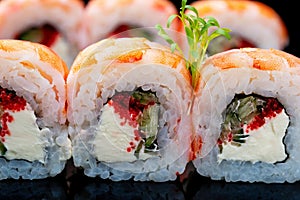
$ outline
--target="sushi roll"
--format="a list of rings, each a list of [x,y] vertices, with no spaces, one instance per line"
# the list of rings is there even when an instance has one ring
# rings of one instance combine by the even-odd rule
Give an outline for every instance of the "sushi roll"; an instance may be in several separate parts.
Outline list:
[[[242,0],[240,1],[234,1],[230,0],[226,1],[212,0],[198,0],[190,4],[198,11],[200,17],[207,17],[211,16],[218,20],[219,24],[224,27],[231,29],[231,39],[229,40],[223,37],[220,37],[211,42],[208,48],[208,55],[212,55],[230,49],[237,48],[254,47],[267,49],[272,48],[280,50],[284,50],[289,44],[289,35],[285,23],[279,14],[272,8],[262,2]]]
[[[0,70],[0,118],[1,122],[0,131],[0,180],[5,179],[38,179],[55,176],[63,170],[66,162],[71,156],[71,143],[69,139],[66,124],[66,87],[65,80],[67,76],[67,68],[65,63],[51,50],[45,46],[40,44],[27,41],[13,40],[0,40],[0,61],[1,65]]]
[[[215,180],[276,183],[300,181],[299,166],[300,162],[299,151],[300,130],[299,113],[300,97],[299,93],[300,85],[300,76],[299,71],[300,59],[290,54],[280,50],[270,49],[244,48],[242,49],[235,49],[216,54],[207,59],[204,64],[198,89],[195,93],[195,99],[193,109],[193,124],[196,134],[194,145],[199,148],[194,148],[195,156],[194,164],[199,174],[209,177]]]
[[[92,177],[99,177],[116,181],[132,179],[136,181],[152,181],[161,182],[176,179],[179,174],[183,173],[190,156],[191,130],[191,119],[190,110],[192,99],[191,77],[185,65],[185,60],[176,54],[171,53],[169,48],[142,38],[122,38],[114,39],[110,38],[91,45],[82,51],[74,61],[67,79],[67,92],[69,131],[72,143],[72,153],[74,165],[84,169],[85,175]]]
[[[157,34],[157,30],[154,28],[156,24],[166,25],[169,16],[173,14],[177,14],[177,10],[174,4],[168,0],[112,0],[108,1],[106,0],[90,0],[87,5],[82,20],[81,37],[80,41],[82,41],[81,48],[84,48],[100,40],[110,37],[118,38],[119,37],[144,37],[152,41],[161,41]],[[172,30],[177,31],[179,30],[179,23],[174,22],[171,27]]]
[[[26,40],[43,44],[51,48],[70,66],[79,51],[78,38],[78,32],[80,21],[84,8],[84,2],[80,0],[67,0],[69,1],[61,0],[6,0],[0,2],[0,16],[1,20],[0,25],[0,39],[11,39]]]

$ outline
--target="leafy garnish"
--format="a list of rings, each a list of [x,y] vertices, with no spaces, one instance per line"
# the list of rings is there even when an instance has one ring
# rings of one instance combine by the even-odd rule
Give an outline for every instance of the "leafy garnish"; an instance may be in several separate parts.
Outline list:
[[[202,18],[200,17],[196,8],[190,5],[186,5],[187,0],[182,0],[182,3],[179,14],[175,14],[170,16],[167,23],[167,28],[171,28],[170,27],[173,21],[177,18],[182,22],[186,34],[189,47],[187,62],[187,67],[191,73],[192,77],[192,81],[193,87],[195,87],[199,79],[202,68],[202,64],[205,58],[207,49],[210,42],[214,39],[220,36],[224,36],[228,39],[232,38],[229,34],[230,30],[226,28],[221,28],[218,22],[215,18],[209,16]],[[158,34],[168,42],[171,46],[172,53],[176,50],[184,57],[183,51],[179,46],[168,34],[160,24],[155,27],[159,30]],[[210,28],[216,28],[212,32],[208,32]]]

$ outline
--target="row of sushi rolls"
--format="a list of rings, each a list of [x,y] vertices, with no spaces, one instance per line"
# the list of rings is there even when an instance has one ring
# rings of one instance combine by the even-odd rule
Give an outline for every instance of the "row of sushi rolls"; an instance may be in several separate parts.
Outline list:
[[[0,179],[42,179],[59,175],[70,162],[88,177],[97,177],[114,181],[143,181],[164,182],[187,178],[192,170],[201,176],[215,180],[274,183],[295,182],[300,180],[300,58],[284,51],[289,44],[289,36],[285,23],[275,10],[261,2],[255,1],[215,0],[181,1],[179,10],[173,2],[166,0],[93,0],[86,2],[79,0],[1,0],[0,6]]]

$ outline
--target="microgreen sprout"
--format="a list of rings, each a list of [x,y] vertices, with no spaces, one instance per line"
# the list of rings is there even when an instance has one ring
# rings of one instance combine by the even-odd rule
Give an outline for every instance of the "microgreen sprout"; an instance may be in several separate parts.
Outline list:
[[[226,28],[221,28],[218,22],[215,18],[209,16],[202,18],[200,17],[196,8],[190,5],[187,5],[187,0],[182,0],[182,3],[179,14],[175,14],[170,16],[167,23],[167,28],[171,28],[170,27],[173,21],[177,18],[180,20],[183,25],[189,46],[187,62],[187,67],[191,73],[192,77],[192,81],[193,87],[195,87],[199,79],[202,68],[202,64],[206,56],[206,52],[209,44],[213,39],[220,36],[224,36],[228,39],[232,38],[229,34],[230,30]],[[158,34],[170,44],[172,52],[177,51],[184,57],[183,50],[179,46],[168,34],[159,23],[156,27],[158,31]],[[211,32],[209,32],[210,27],[215,29]]]

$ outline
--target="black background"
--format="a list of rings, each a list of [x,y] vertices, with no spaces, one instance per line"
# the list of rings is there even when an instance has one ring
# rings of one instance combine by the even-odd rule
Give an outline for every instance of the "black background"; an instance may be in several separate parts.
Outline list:
[[[73,169],[71,164],[66,167],[69,172],[65,171],[56,177],[43,180],[26,181],[18,180],[6,180],[0,181],[0,199],[125,199],[151,199],[155,200],[162,199],[252,199],[300,199],[300,183],[269,184],[259,183],[227,183],[224,181],[214,181],[208,178],[202,177],[196,173],[192,173],[186,181],[182,182],[178,181],[164,183],[142,182],[125,181],[119,182],[114,182],[107,180],[102,180],[99,178],[91,178],[84,176],[80,169]],[[290,39],[290,44],[283,50],[300,58],[300,41],[297,36],[300,34],[299,27],[299,18],[298,14],[300,11],[296,4],[298,0],[275,0],[271,1],[261,1],[271,7],[281,16],[287,27]],[[179,10],[181,1],[172,1]],[[70,174],[70,169],[75,174]],[[188,1],[189,4],[194,1]]]
[[[219,200],[228,199],[269,199],[300,199],[300,182],[292,183],[275,184],[255,183],[246,183],[242,182],[232,183],[228,183],[224,181],[214,181],[208,178],[202,177],[195,172],[190,175],[188,180],[182,183],[178,179],[174,182],[164,183],[136,183],[130,182],[115,183],[108,181],[84,178],[85,182],[94,186],[90,193],[93,193],[92,197],[96,199],[123,199],[121,198],[128,199],[124,191],[137,190],[135,195],[141,195],[141,190],[144,190],[142,197],[133,196],[129,199],[215,199]],[[289,37],[289,45],[283,50],[300,58],[300,44],[299,15],[300,11],[296,0],[261,0],[261,2],[273,8],[282,18],[287,28]],[[74,190],[79,191],[86,187],[84,183],[79,184],[75,181],[73,181],[73,186],[70,194],[74,194]],[[102,193],[103,182],[107,182],[104,185],[110,188],[107,193]],[[179,9],[181,4],[181,0],[173,0],[174,5]],[[188,0],[188,4],[195,2],[192,0]],[[135,187],[137,184],[141,184],[141,187]],[[118,188],[115,190],[112,188]]]

